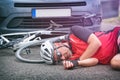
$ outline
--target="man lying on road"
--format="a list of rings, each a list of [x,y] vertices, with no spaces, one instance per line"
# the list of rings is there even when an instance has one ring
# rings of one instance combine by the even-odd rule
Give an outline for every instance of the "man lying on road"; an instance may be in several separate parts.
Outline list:
[[[105,32],[100,31],[98,32],[93,32],[88,29],[78,26],[75,26],[71,27],[71,33],[67,36],[65,36],[65,39],[64,39],[59,42],[51,43],[51,41],[47,41],[42,44],[41,47],[42,58],[44,59],[46,63],[50,64],[54,64],[60,61],[62,61],[63,65],[65,69],[71,69],[78,66],[88,67],[90,66],[94,66],[98,64],[110,64],[113,69],[120,69],[120,54],[118,54],[119,52],[120,43],[120,39],[119,35],[120,27],[116,27],[112,30]]]

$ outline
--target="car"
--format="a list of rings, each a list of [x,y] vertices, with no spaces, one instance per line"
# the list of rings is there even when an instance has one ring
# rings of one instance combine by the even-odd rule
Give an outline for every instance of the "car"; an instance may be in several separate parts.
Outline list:
[[[93,30],[95,31],[99,30],[102,19],[101,3],[100,0],[0,0],[0,34],[5,33],[22,32],[40,30],[46,30],[51,31],[49,30],[60,31],[69,31],[70,27],[76,25],[82,26]]]

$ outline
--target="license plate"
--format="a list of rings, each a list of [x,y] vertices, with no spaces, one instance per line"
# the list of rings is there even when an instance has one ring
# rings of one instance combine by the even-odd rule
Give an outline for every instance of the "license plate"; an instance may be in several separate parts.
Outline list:
[[[70,17],[71,15],[71,9],[67,8],[69,9],[32,9],[32,18],[37,18],[50,17]]]

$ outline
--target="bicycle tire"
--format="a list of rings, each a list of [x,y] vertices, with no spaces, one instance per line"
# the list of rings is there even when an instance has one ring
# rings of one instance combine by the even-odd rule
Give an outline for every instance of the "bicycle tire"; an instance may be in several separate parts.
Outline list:
[[[44,61],[42,60],[33,60],[24,58],[20,55],[23,54],[21,52],[26,48],[33,45],[37,45],[40,44],[40,41],[30,41],[30,42],[24,45],[16,51],[15,55],[17,59],[23,62],[30,63],[44,63]]]

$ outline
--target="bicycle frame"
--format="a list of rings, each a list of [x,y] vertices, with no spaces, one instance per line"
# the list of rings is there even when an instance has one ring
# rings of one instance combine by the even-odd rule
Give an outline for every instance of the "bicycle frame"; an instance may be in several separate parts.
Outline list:
[[[21,47],[23,43],[24,44],[31,42],[30,41],[40,40],[44,39],[41,37],[47,35],[52,38],[53,37],[62,35],[67,34],[70,32],[68,31],[65,32],[64,30],[64,32],[60,31],[32,31],[30,32],[26,32],[12,33],[4,34],[0,35],[0,48],[9,48],[9,47],[13,49],[14,50],[15,50]],[[12,38],[13,36],[13,38],[18,37],[15,39],[9,39],[8,37]],[[47,36],[46,39],[48,38]]]

